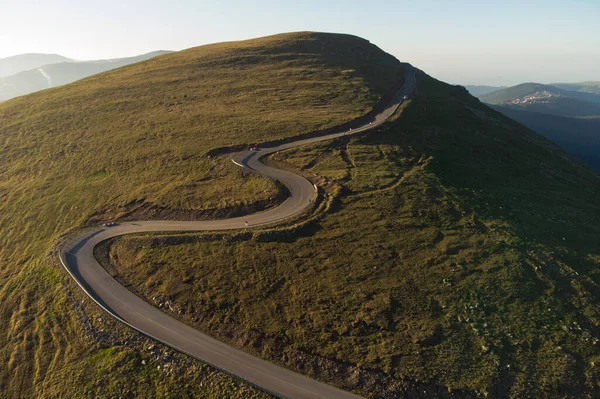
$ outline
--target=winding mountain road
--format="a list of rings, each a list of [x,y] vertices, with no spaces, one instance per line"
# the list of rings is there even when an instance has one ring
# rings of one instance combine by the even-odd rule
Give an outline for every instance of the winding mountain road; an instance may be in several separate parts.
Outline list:
[[[114,237],[134,233],[230,230],[247,228],[246,221],[250,228],[274,224],[298,214],[307,208],[316,195],[316,186],[303,177],[286,171],[267,166],[260,162],[261,158],[275,152],[361,132],[380,126],[397,110],[406,95],[410,94],[415,86],[415,69],[405,63],[405,81],[385,109],[357,128],[300,140],[271,147],[263,147],[237,154],[231,159],[239,166],[279,181],[289,188],[289,198],[278,207],[256,214],[228,219],[207,221],[139,221],[122,223],[112,227],[100,227],[88,229],[67,240],[59,252],[62,264],[87,295],[112,316],[138,331],[150,337],[274,395],[287,398],[356,398],[359,396],[312,379],[256,357],[212,338],[175,319],[132,293],[107,273],[94,257],[94,247],[101,242]]]

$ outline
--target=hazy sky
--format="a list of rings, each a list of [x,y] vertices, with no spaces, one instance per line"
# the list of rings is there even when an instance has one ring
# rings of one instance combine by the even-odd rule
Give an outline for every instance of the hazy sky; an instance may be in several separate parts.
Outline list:
[[[56,53],[78,59],[110,58],[135,55],[159,49],[178,50],[214,42],[245,39],[277,33],[305,30],[349,33],[364,37],[401,60],[409,62],[437,78],[451,83],[470,84],[510,85],[527,81],[542,82],[600,80],[600,0],[531,0],[452,0],[443,1],[425,0],[366,1],[308,0],[293,3],[289,1],[193,0],[105,0],[101,1],[73,0],[0,0],[0,58],[28,52]]]

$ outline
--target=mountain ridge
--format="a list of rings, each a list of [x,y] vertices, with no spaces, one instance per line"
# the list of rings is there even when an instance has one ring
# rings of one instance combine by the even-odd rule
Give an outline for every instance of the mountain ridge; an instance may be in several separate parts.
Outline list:
[[[482,101],[493,104],[513,102],[538,93],[543,93],[547,96],[550,95],[573,98],[578,100],[589,101],[595,103],[600,103],[600,96],[593,93],[569,90],[548,84],[543,84],[532,82],[529,82],[488,93],[484,95],[478,96]]]
[[[26,53],[0,59],[0,78],[10,76],[24,71],[38,68],[45,65],[62,62],[66,62],[75,61],[71,59],[58,54],[30,53]]]
[[[600,171],[600,162],[597,155],[600,151],[600,95],[592,90],[596,82],[583,82],[579,83],[550,85],[534,83],[526,83],[479,96],[480,100],[490,104],[493,108],[532,129],[562,146],[594,168]]]
[[[492,108],[517,121],[537,132],[561,146],[600,172],[600,118],[576,118],[518,109],[501,105],[492,105]]]
[[[551,85],[568,90],[585,92],[597,94],[600,94],[600,81],[583,81],[585,82],[567,83],[551,83]]]
[[[159,50],[137,56],[113,59],[102,60],[58,62],[51,64],[47,64],[6,77],[0,77],[0,101],[6,101],[16,97],[33,93],[38,91],[71,83],[95,74],[104,72],[133,63],[143,61],[161,55],[170,53],[170,51]]]
[[[477,97],[490,93],[507,88],[507,86],[499,86],[479,85],[464,85],[464,86],[473,96]]]

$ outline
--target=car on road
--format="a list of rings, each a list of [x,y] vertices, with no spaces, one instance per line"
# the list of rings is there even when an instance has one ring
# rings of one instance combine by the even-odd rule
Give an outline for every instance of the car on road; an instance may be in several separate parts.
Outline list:
[[[103,227],[112,227],[117,225],[117,223],[115,222],[107,222],[102,224]]]
[[[251,146],[250,151],[257,151],[258,150],[257,147],[252,147]]]

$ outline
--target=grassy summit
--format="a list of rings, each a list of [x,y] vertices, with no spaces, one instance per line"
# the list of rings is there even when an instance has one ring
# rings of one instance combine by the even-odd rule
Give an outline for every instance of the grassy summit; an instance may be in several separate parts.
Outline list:
[[[346,121],[364,113],[402,76],[400,62],[364,40],[353,36],[315,33],[294,33],[241,42],[223,43],[190,49],[91,77],[70,85],[26,96],[0,104],[0,364],[0,397],[63,396],[117,396],[254,395],[249,388],[198,364],[174,366],[172,353],[154,348],[151,343],[110,320],[84,297],[50,253],[53,242],[64,233],[84,225],[116,217],[171,218],[214,217],[263,208],[275,203],[280,190],[271,182],[256,176],[243,176],[227,157],[207,157],[203,154],[216,147],[244,144],[297,135]]]
[[[291,150],[274,156],[273,161],[311,176],[337,198],[332,209],[321,216],[320,221],[291,235],[255,240],[249,237],[224,245],[222,239],[199,236],[171,241],[153,237],[129,237],[115,242],[109,250],[114,273],[152,303],[170,303],[175,316],[237,346],[310,375],[371,397],[441,397],[450,395],[501,397],[599,397],[600,382],[600,180],[597,173],[568,156],[562,149],[478,102],[464,90],[424,77],[411,104],[394,124],[367,136]]]

